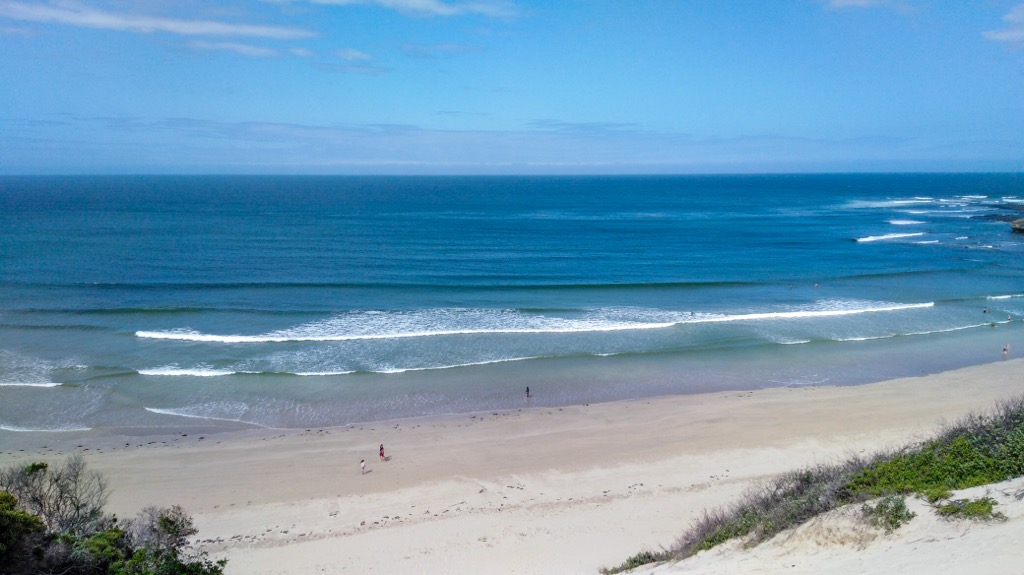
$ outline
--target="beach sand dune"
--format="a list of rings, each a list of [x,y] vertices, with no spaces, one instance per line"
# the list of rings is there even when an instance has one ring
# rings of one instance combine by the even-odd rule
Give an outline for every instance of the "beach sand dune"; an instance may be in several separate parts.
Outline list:
[[[72,436],[17,433],[0,434],[2,464],[57,458],[72,451],[82,452],[90,466],[108,477],[113,491],[109,509],[124,517],[149,504],[180,504],[196,519],[200,547],[229,560],[228,573],[263,574],[308,573],[595,573],[600,567],[616,565],[641,550],[667,547],[706,509],[725,504],[755,482],[790,469],[890,447],[927,436],[941,424],[1024,391],[1024,361],[1012,360],[939,374],[860,386],[780,388],[567,407],[547,407],[372,423],[342,428],[150,435],[101,433]],[[725,554],[702,560],[706,573],[773,573],[788,564],[787,572],[862,572],[961,572],[947,556],[933,550],[952,537],[966,561],[975,553],[996,564],[1024,558],[1005,538],[1020,537],[1019,520],[982,528],[937,523],[935,536],[923,520],[892,536],[840,531],[828,524],[808,527],[785,540],[735,554],[739,563],[726,563]],[[380,444],[387,446],[388,462],[377,459]],[[360,474],[359,461],[367,460],[366,474]],[[925,568],[938,557],[935,571]]]
[[[742,541],[732,541],[683,561],[634,571],[635,575],[705,574],[742,573],[755,575],[840,573],[881,574],[901,573],[1015,575],[1022,572],[1024,554],[1019,544],[1024,538],[1024,477],[996,484],[952,492],[954,499],[972,499],[988,497],[998,502],[995,508],[1006,520],[979,521],[964,519],[949,520],[941,518],[930,505],[921,499],[907,498],[908,508],[917,515],[908,523],[889,535],[859,519],[861,505],[850,505],[826,514],[755,547],[745,549]]]

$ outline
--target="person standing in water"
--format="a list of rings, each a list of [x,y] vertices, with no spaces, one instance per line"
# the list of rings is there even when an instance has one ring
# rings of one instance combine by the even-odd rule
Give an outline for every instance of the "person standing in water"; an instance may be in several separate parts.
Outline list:
[[[526,392],[525,396],[527,400],[531,398],[531,395],[529,386],[526,387]]]

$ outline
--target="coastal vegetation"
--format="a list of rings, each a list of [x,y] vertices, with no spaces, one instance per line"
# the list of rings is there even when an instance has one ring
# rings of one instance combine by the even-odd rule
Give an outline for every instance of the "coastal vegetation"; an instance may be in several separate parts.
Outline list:
[[[75,455],[54,466],[42,462],[0,470],[0,575],[222,575],[226,561],[210,561],[205,553],[189,552],[188,538],[197,532],[190,517],[178,505],[168,508],[146,507],[133,519],[121,520],[103,511],[110,491],[105,480],[100,474],[88,470],[81,456]]]
[[[919,496],[931,504],[942,517],[997,520],[1004,517],[992,508],[995,502],[990,498],[950,500],[952,491],[994,483],[1024,475],[1024,395],[998,404],[989,412],[972,414],[940,430],[933,438],[869,457],[852,456],[838,463],[792,471],[751,488],[733,506],[704,512],[677,541],[673,547],[656,552],[645,551],[602,573],[618,573],[649,563],[683,559],[735,538],[744,538],[746,545],[755,545],[821,514],[846,505],[861,503],[864,520],[890,533],[914,517],[905,504],[905,496]]]

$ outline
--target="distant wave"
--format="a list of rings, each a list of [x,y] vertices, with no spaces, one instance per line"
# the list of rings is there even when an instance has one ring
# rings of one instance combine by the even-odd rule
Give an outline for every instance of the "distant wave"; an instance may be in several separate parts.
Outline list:
[[[44,388],[57,387],[64,385],[60,383],[48,382],[0,382],[0,387],[40,387]]]
[[[987,296],[986,300],[987,299],[992,300],[998,300],[1016,298],[1024,297],[1024,294],[1010,294],[1006,295]]]
[[[871,200],[853,200],[846,203],[844,207],[855,209],[862,209],[895,208],[923,204],[932,204],[935,200],[931,198],[921,197],[907,199],[896,199],[875,201]]]
[[[539,355],[529,357],[521,357],[491,360],[487,360],[457,364],[408,368],[388,368],[372,370],[372,373],[393,374],[418,371],[424,371],[439,370],[488,365],[529,360],[534,359],[540,359]]]
[[[15,432],[37,432],[46,433],[69,432],[78,432],[89,431],[92,429],[88,427],[72,427],[50,428],[30,428],[4,424],[0,422],[0,430]]]
[[[897,233],[874,236],[869,236],[855,239],[856,242],[872,242],[911,237],[916,237],[925,235],[924,232],[916,232],[914,233]]]
[[[289,376],[325,376],[348,375],[357,372],[353,370],[341,370],[305,372],[270,371],[236,370],[215,369],[197,366],[193,368],[166,367],[140,370],[136,373],[142,375],[184,377],[215,377],[239,375],[266,375]]]
[[[158,368],[138,370],[139,375],[166,376],[182,376],[205,377],[213,377],[231,375],[237,373],[233,371],[213,369],[205,366],[198,366],[194,368],[179,368],[175,366],[167,366]]]
[[[917,225],[925,223],[917,220],[909,220],[896,219],[888,221],[892,225],[901,225],[899,226],[908,225]]]
[[[812,308],[783,311],[726,314],[619,308],[595,310],[575,319],[527,314],[517,310],[485,310],[439,309],[404,313],[364,312],[343,315],[290,329],[257,335],[211,334],[184,329],[165,331],[137,331],[136,337],[152,339],[234,344],[282,343],[289,342],[329,342],[476,335],[571,334],[665,329],[685,324],[823,317],[904,310],[931,307],[935,302],[905,304],[874,302],[821,302]],[[145,373],[157,375],[192,375],[175,366],[168,366]],[[194,375],[229,375],[229,373],[199,365]]]
[[[768,319],[786,319],[839,316],[848,315],[926,308],[933,307],[935,302],[926,302],[928,303],[879,305],[873,307],[842,309],[807,310],[784,312],[751,313],[699,319],[698,322],[714,322],[737,321]]]
[[[187,408],[178,409],[164,408],[158,408],[144,407],[144,410],[158,414],[175,416],[188,418],[209,420],[224,421],[244,424],[264,428],[269,428],[269,426],[264,425],[236,418],[219,417],[215,416],[203,415],[188,412]]]
[[[894,333],[882,335],[846,338],[836,338],[835,341],[842,342],[865,341],[894,338],[894,337],[932,335],[933,334],[953,332],[991,326],[991,322],[987,323],[975,324],[935,330],[901,333]],[[1005,321],[995,323],[1009,323]]]

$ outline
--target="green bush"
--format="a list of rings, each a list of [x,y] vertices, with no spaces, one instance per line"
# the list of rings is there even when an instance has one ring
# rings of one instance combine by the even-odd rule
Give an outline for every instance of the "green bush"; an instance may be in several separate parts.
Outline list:
[[[916,515],[907,508],[905,498],[897,495],[883,497],[875,506],[865,503],[862,508],[863,513],[873,526],[883,528],[888,534],[911,520]]]
[[[602,569],[601,572],[606,575],[610,575],[630,570],[648,564],[664,560],[668,557],[663,553],[657,554],[649,550],[645,550],[629,558],[619,566],[611,569]]]
[[[17,508],[17,499],[9,493],[0,491],[0,565],[10,565],[12,570],[16,567],[20,569],[23,564],[34,564],[34,559],[32,551],[39,543],[45,532],[44,524],[39,518],[23,510]]]
[[[980,520],[1004,520],[1007,518],[1001,513],[995,512],[994,508],[997,502],[988,496],[976,499],[962,499],[954,500],[940,506],[936,509],[940,516],[948,518],[962,518]]]
[[[188,539],[197,532],[191,519],[180,506],[168,508],[147,507],[135,518],[121,523],[101,510],[107,494],[105,481],[97,474],[86,471],[84,461],[77,456],[54,468],[44,462],[0,470],[0,544],[0,575],[222,575],[227,560],[210,561],[204,553],[187,553]],[[27,496],[24,500],[4,490],[9,487]]]

